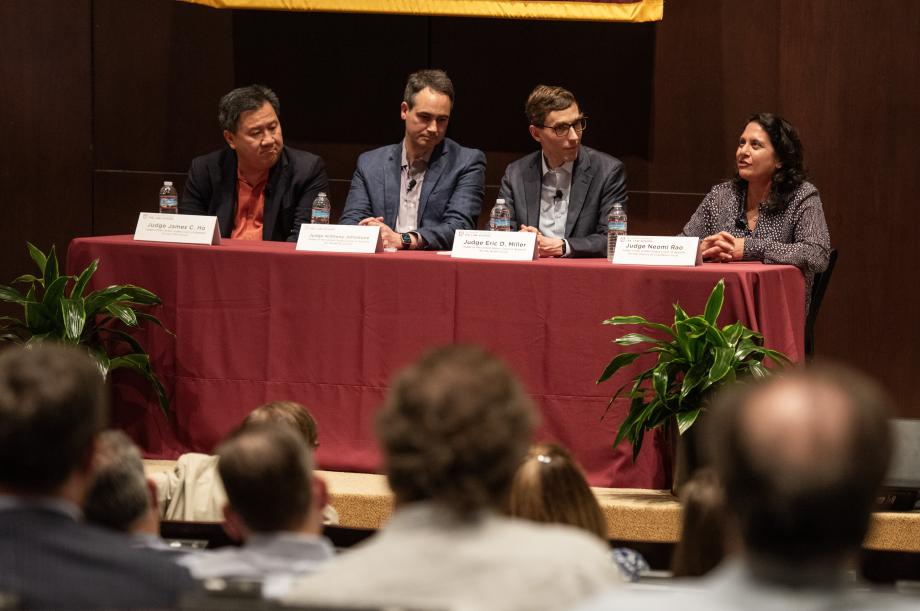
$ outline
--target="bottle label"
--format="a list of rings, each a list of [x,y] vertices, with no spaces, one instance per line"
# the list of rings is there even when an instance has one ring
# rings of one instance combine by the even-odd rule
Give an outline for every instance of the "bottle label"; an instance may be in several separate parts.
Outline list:
[[[511,230],[511,220],[506,218],[496,218],[491,221],[495,230],[502,231]]]
[[[159,206],[162,208],[168,208],[177,207],[178,203],[178,198],[175,196],[160,196],[159,201]]]
[[[328,220],[330,216],[330,210],[314,209],[312,211],[312,219],[324,219]]]
[[[627,230],[627,222],[623,221],[608,221],[608,232],[621,232],[625,233]]]

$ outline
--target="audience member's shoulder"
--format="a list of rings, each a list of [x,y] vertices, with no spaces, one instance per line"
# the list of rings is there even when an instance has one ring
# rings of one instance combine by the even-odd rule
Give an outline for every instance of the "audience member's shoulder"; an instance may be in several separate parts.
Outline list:
[[[502,526],[509,534],[509,538],[517,542],[517,548],[523,555],[545,552],[560,558],[567,554],[588,561],[601,560],[605,565],[612,564],[607,547],[598,538],[582,529],[567,525],[538,523],[522,519],[500,517]]]

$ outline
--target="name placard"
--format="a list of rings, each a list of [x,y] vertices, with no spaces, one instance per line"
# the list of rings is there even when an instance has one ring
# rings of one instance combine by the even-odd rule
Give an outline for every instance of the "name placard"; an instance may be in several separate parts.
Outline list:
[[[620,235],[617,239],[616,248],[612,263],[625,264],[671,266],[694,266],[702,263],[698,248],[699,238],[692,237]]]
[[[219,245],[221,240],[217,216],[166,214],[140,212],[133,240],[160,242],[207,245]]]
[[[350,253],[373,253],[382,251],[382,242],[380,238],[380,228],[375,226],[361,226],[303,223],[301,227],[296,247],[300,251]]]
[[[524,261],[534,260],[538,258],[538,254],[535,233],[525,232],[501,232],[470,230],[457,230],[455,234],[451,256],[457,258],[495,260]]]

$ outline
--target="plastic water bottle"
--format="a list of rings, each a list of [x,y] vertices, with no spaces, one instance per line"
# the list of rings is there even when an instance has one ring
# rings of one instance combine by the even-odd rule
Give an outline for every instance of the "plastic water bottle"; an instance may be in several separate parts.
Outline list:
[[[330,201],[325,192],[320,192],[314,200],[312,204],[311,220],[311,224],[329,224],[330,221],[331,205]]]
[[[159,194],[159,213],[164,214],[178,214],[178,194],[171,181],[164,181],[163,185],[160,189]]]
[[[609,261],[613,260],[618,235],[627,235],[627,215],[621,203],[615,202],[608,216],[607,223],[608,228],[607,235],[608,242],[607,247],[607,257]]]
[[[511,212],[503,198],[498,198],[490,213],[490,231],[503,231],[510,232],[512,228],[511,217]]]

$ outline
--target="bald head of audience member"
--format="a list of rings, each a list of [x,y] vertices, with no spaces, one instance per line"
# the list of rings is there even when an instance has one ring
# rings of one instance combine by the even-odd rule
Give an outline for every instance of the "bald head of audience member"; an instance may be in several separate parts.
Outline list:
[[[267,422],[244,425],[229,436],[218,448],[218,470],[229,501],[225,511],[225,518],[245,536],[249,533],[295,532],[318,535],[322,529],[322,509],[327,501],[326,488],[322,481],[314,477],[311,450],[293,430],[277,423]]]
[[[49,342],[9,348],[0,353],[0,493],[28,496],[57,496],[81,506],[91,477],[96,436],[104,427],[108,417],[108,408],[103,379],[97,366],[85,351],[78,348]]]
[[[513,477],[528,448],[536,418],[531,402],[511,373],[501,361],[480,349],[468,346],[450,346],[433,351],[401,372],[392,386],[387,401],[377,416],[377,431],[382,446],[388,479],[398,504],[426,501],[434,502],[461,518],[469,517],[481,509],[500,509],[507,497]]]
[[[866,533],[875,496],[888,465],[890,450],[887,398],[874,383],[853,370],[823,367],[796,371],[740,388],[723,396],[713,413],[713,446],[716,469],[725,488],[727,509],[735,518],[745,552],[753,568],[786,566],[839,568],[860,547]]]
[[[107,430],[99,436],[94,476],[83,506],[84,515],[88,521],[120,532],[159,535],[159,513],[157,509],[155,487],[146,477],[141,451],[124,432],[115,430]]]

